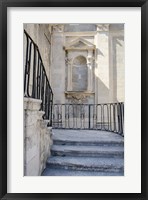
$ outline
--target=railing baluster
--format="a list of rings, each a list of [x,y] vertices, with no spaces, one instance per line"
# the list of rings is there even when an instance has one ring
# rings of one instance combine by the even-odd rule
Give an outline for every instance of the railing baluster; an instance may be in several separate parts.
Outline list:
[[[78,129],[87,129],[100,130],[113,132],[118,133],[122,135],[124,135],[124,103],[108,103],[104,104],[55,104],[53,107],[53,111],[54,115],[52,116],[57,116],[57,120],[56,117],[53,117],[53,128]],[[61,119],[63,123],[64,121],[66,125],[61,127]],[[63,115],[62,113],[61,106],[64,106]],[[95,116],[95,121],[94,119]]]
[[[25,57],[26,55],[25,59],[26,57],[25,62],[24,76],[24,96],[26,96],[26,86],[27,82],[28,70],[28,53],[29,49],[28,51],[29,47],[29,40],[27,36],[26,39],[26,53]]]
[[[27,66],[27,78],[28,76],[27,81],[27,97],[31,97],[31,95],[29,93],[30,79],[30,74],[31,60],[31,52],[32,46],[32,42],[31,40],[29,47],[29,55],[27,63],[28,68]]]

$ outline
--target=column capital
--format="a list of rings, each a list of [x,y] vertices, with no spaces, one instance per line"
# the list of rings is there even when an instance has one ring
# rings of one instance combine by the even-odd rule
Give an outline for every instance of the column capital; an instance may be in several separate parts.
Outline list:
[[[109,24],[98,24],[97,27],[97,31],[100,32],[104,32],[109,31]]]
[[[55,33],[60,32],[58,33],[63,32],[64,28],[64,25],[62,24],[57,24],[53,25],[53,32],[57,32]]]

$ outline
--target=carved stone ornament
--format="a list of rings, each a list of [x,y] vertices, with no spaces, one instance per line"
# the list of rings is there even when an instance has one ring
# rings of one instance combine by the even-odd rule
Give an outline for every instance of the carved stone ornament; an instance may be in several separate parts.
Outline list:
[[[99,32],[104,31],[108,31],[109,29],[109,24],[98,24],[97,27],[97,31],[101,31]]]
[[[71,103],[78,104],[84,103],[86,99],[86,95],[84,94],[72,94],[67,96],[71,101]]]
[[[65,25],[59,24],[55,25],[53,25],[53,32],[63,32],[64,26]]]
[[[87,57],[87,61],[88,63],[92,63],[93,60],[94,62],[94,57]]]
[[[65,60],[66,65],[71,65],[72,63],[72,58],[70,58],[66,57]]]
[[[78,92],[74,93],[67,93],[67,97],[71,102],[72,103],[77,104],[81,104],[85,102],[87,97],[88,96],[90,96],[88,94],[80,93],[76,93]]]

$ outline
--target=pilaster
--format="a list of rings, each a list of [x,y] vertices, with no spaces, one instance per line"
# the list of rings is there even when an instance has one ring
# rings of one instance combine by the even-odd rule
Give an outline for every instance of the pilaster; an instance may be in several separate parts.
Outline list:
[[[61,103],[65,103],[65,98],[64,94],[65,90],[65,52],[63,48],[64,40],[63,32],[64,26],[65,25],[59,24],[54,24],[52,30],[52,59],[51,76],[51,80],[54,96],[54,103]],[[56,99],[56,102],[55,101]]]

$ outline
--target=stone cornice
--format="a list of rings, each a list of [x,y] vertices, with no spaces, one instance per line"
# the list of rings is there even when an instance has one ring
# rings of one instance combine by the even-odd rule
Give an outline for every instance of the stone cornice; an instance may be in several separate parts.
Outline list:
[[[97,32],[95,31],[92,31],[88,32],[64,32],[64,35],[67,36],[79,36],[77,37],[82,36],[80,37],[85,36],[95,36]]]

